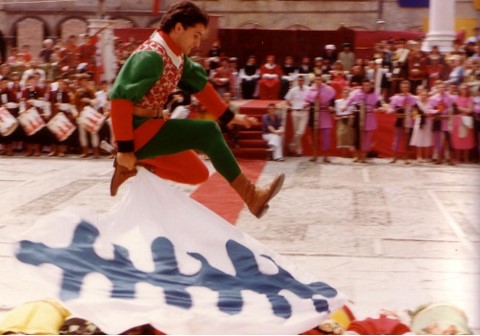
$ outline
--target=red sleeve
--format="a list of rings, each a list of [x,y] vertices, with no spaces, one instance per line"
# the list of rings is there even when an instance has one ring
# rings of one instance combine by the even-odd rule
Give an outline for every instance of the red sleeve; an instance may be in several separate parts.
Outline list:
[[[207,83],[203,89],[199,92],[194,95],[199,101],[206,109],[210,113],[217,119],[227,110],[227,106],[213,87],[210,83]]]
[[[134,152],[133,131],[133,125],[132,125],[134,105],[130,100],[124,99],[111,99],[111,115],[112,127],[115,139],[117,143],[118,149],[121,152]]]

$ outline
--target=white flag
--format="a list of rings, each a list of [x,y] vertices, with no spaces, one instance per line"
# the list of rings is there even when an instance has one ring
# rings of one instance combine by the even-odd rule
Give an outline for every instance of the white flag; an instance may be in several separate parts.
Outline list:
[[[20,238],[15,250],[15,258],[20,261],[19,266],[31,268],[45,279],[45,293],[54,292],[59,300],[75,315],[95,323],[104,332],[117,334],[133,327],[148,323],[166,334],[298,334],[313,328],[344,304],[343,297],[327,284],[316,280],[289,261],[264,246],[203,206],[141,167],[124,198],[112,209],[107,217],[100,220],[95,215],[79,209],[74,209],[53,214],[44,219],[25,237]]]

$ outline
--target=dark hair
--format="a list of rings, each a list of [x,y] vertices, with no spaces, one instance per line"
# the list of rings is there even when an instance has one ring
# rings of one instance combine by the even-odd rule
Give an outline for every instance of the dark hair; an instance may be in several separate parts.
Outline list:
[[[168,33],[174,28],[177,23],[181,23],[184,28],[192,27],[198,24],[202,24],[206,27],[208,26],[209,18],[207,13],[196,5],[190,1],[184,0],[185,1],[180,1],[172,5],[164,15],[161,20],[160,25],[160,30],[166,33]]]

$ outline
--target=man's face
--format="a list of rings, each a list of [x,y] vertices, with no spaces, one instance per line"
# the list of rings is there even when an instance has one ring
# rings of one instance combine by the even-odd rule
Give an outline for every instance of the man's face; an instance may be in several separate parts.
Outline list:
[[[401,89],[402,93],[408,93],[410,90],[410,86],[407,84],[401,84]]]
[[[176,37],[174,41],[180,49],[180,50],[186,54],[188,54],[195,48],[199,48],[202,38],[205,34],[206,28],[203,24],[199,23],[192,27],[184,28],[181,23],[177,23],[174,29],[176,33]]]
[[[370,92],[370,89],[371,91],[372,86],[371,82],[363,82],[362,87],[364,92]]]

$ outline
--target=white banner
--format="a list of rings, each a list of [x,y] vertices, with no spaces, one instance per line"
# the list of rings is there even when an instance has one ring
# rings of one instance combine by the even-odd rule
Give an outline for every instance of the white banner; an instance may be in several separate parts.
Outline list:
[[[299,334],[319,325],[329,314],[342,306],[345,302],[335,289],[324,283],[316,280],[289,261],[264,246],[203,206],[141,167],[124,198],[103,218],[79,209],[71,209],[50,215],[39,222],[31,232],[20,238],[15,250],[19,268],[30,268],[45,280],[44,289],[36,283],[36,290],[52,293],[75,315],[93,322],[106,333],[118,334],[132,327],[149,323],[162,332],[169,334]]]

